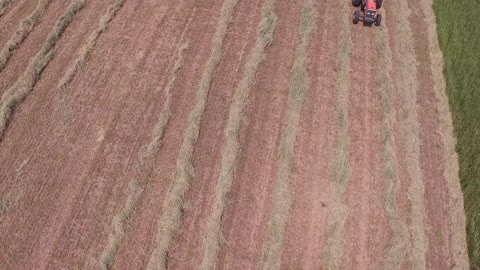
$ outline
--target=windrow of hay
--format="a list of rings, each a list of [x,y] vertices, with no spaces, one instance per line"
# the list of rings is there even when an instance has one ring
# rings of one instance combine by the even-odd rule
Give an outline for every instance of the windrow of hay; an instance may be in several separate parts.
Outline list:
[[[107,245],[104,250],[99,260],[101,268],[105,270],[109,269],[113,261],[124,238],[126,224],[133,213],[143,194],[143,189],[137,178],[130,182],[128,194],[125,204],[121,212],[114,217],[112,223]],[[161,140],[163,137],[164,131],[169,119],[170,115],[171,91],[175,82],[177,73],[183,65],[183,53],[188,47],[188,42],[184,42],[180,47],[177,53],[175,62],[168,82],[165,88],[166,99],[158,121],[153,131],[152,137],[146,151],[140,154],[138,161],[139,174],[141,178],[146,178],[146,170],[144,166],[145,160],[155,156],[161,145]]]
[[[13,178],[13,188],[4,195],[0,200],[0,225],[2,225],[5,220],[5,217],[8,212],[17,205],[18,201],[22,198],[24,193],[19,187],[19,183],[23,178],[23,174],[25,173],[25,169],[30,162],[32,155],[30,157],[22,161],[16,169],[15,174]]]
[[[255,75],[259,66],[265,59],[265,50],[270,45],[273,40],[273,36],[277,22],[277,18],[274,13],[274,9],[276,0],[267,0],[262,9],[261,21],[258,26],[258,33],[255,45],[247,61],[243,76],[234,94],[233,101],[230,107],[229,115],[224,133],[225,139],[225,145],[222,152],[221,167],[215,190],[215,196],[212,212],[208,219],[206,228],[204,244],[204,251],[201,269],[215,269],[218,254],[221,247],[222,235],[221,221],[224,211],[226,198],[231,188],[234,170],[235,170],[236,160],[239,150],[239,143],[238,139],[243,117],[243,110],[251,89],[255,81]]]
[[[58,85],[59,90],[65,90],[66,86],[70,83],[78,69],[84,64],[96,45],[100,37],[107,29],[109,24],[124,5],[126,0],[114,0],[107,9],[106,13],[101,17],[97,28],[93,31],[89,37],[87,42],[82,48],[74,63],[66,72]]]
[[[137,204],[143,193],[143,189],[138,181],[132,181],[129,186],[128,196],[125,204],[123,208],[120,213],[114,216],[111,227],[111,231],[108,237],[108,241],[107,245],[100,258],[100,265],[101,269],[105,270],[109,269],[124,237],[125,233],[125,225],[132,214]]]
[[[379,55],[376,72],[377,74],[376,83],[379,89],[383,111],[382,134],[382,149],[381,153],[382,171],[384,182],[383,206],[387,216],[393,235],[391,245],[385,258],[384,269],[400,269],[404,263],[409,245],[410,247],[407,226],[400,218],[396,200],[398,185],[399,185],[398,166],[395,154],[394,142],[393,125],[395,118],[393,107],[393,101],[394,89],[392,79],[390,75],[392,68],[392,54],[389,45],[389,39],[388,28],[384,26],[377,31],[375,41],[375,46]],[[386,12],[383,12],[383,20],[386,21]]]
[[[316,25],[316,11],[312,0],[305,0],[300,23],[298,36],[299,40],[295,53],[295,58],[290,79],[288,105],[288,110],[286,114],[286,120],[281,140],[279,153],[280,157],[280,163],[274,190],[274,204],[272,214],[269,225],[268,239],[263,248],[262,263],[262,269],[280,269],[281,265],[281,257],[289,211],[290,207],[290,187],[289,185],[292,167],[294,152],[294,146],[296,139],[300,117],[304,101],[308,93],[308,76],[306,64],[306,53],[312,33],[315,29]]]
[[[351,171],[349,158],[350,154],[350,137],[348,129],[349,125],[348,116],[348,101],[350,82],[350,68],[352,49],[352,45],[349,16],[340,16],[339,22],[340,26],[339,44],[336,65],[337,75],[335,88],[336,98],[335,110],[336,124],[336,140],[334,148],[334,155],[332,161],[331,192],[331,200],[330,209],[327,219],[327,236],[324,254],[325,269],[339,269],[343,261],[345,241],[345,227],[348,214],[344,196],[350,177]],[[348,1],[341,1],[341,6],[339,14],[348,14],[350,11],[350,6]]]
[[[164,203],[164,210],[161,218],[159,222],[154,249],[147,266],[147,270],[158,269],[166,269],[168,261],[168,253],[171,245],[182,223],[182,214],[184,206],[184,197],[189,188],[193,173],[192,156],[194,147],[199,134],[199,127],[206,105],[208,94],[215,71],[222,55],[223,44],[227,31],[229,25],[232,20],[233,12],[239,0],[225,0],[222,6],[220,15],[211,45],[211,49],[210,56],[205,65],[203,70],[194,102],[192,111],[190,112],[187,125],[176,163],[176,168],[175,173]]]
[[[1,0],[0,3],[0,17],[4,15],[5,11],[7,10],[10,5],[14,0]]]
[[[1,141],[17,105],[21,103],[33,89],[34,86],[40,78],[41,75],[44,69],[52,59],[54,55],[56,45],[65,30],[74,19],[76,15],[86,4],[86,0],[72,0],[69,6],[61,17],[57,20],[56,24],[39,51],[30,62],[28,66],[24,72],[11,87],[6,90],[1,99],[0,110],[0,141]]]
[[[165,88],[165,97],[164,106],[160,114],[160,116],[154,128],[152,138],[150,142],[142,155],[140,163],[142,167],[145,159],[154,155],[161,145],[164,134],[165,129],[169,121],[171,114],[171,103],[172,89],[176,80],[176,75],[178,71],[182,68],[184,59],[183,57],[184,51],[189,48],[189,42],[184,42],[180,47],[177,53],[176,61],[175,62],[169,79]]]
[[[469,269],[469,261],[466,240],[466,219],[464,211],[464,205],[459,176],[459,170],[458,157],[455,150],[456,142],[448,99],[446,92],[446,83],[443,73],[444,63],[442,51],[440,50],[437,33],[435,17],[432,7],[432,0],[421,0],[420,3],[425,18],[431,63],[431,69],[434,85],[433,84],[439,118],[439,132],[442,138],[445,161],[444,176],[446,180],[449,197],[449,208],[451,224],[451,233],[450,238],[452,243],[453,253],[452,255],[456,268],[453,269]]]
[[[29,16],[22,20],[19,26],[15,32],[0,51],[0,72],[4,69],[9,60],[15,51],[27,37],[29,34],[38,23],[40,23],[45,13],[48,6],[51,2],[51,0],[39,0],[35,8]]]
[[[413,269],[426,269],[426,255],[428,248],[428,239],[425,232],[426,228],[425,223],[426,215],[424,193],[424,182],[420,164],[420,152],[419,123],[417,111],[417,94],[419,87],[417,68],[418,64],[415,53],[415,45],[412,31],[409,20],[411,12],[406,1],[392,1],[396,13],[395,20],[396,30],[395,47],[398,58],[398,75],[397,79],[398,83],[398,91],[401,97],[403,120],[401,124],[402,132],[405,139],[407,174],[410,179],[410,185],[408,191],[408,196],[411,206],[410,226],[411,242],[411,249],[410,251]]]

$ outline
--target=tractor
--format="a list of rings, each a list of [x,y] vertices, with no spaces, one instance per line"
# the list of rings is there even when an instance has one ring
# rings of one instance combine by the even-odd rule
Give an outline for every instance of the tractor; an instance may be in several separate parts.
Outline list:
[[[370,26],[373,24],[380,26],[382,18],[381,14],[376,14],[377,9],[380,9],[382,5],[382,0],[352,0],[352,5],[356,7],[361,7],[361,11],[365,14],[360,15],[360,11],[356,9],[353,15],[353,23],[356,24],[361,20],[366,25]]]

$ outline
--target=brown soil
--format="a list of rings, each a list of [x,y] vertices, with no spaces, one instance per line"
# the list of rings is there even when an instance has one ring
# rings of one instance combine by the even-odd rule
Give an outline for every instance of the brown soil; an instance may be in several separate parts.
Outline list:
[[[208,57],[223,0],[127,1],[100,38],[92,53],[63,92],[57,86],[109,5],[111,1],[88,1],[58,42],[54,56],[30,94],[17,107],[0,145],[0,262],[1,269],[97,269],[112,229],[112,220],[124,207],[131,181],[137,180],[144,191],[125,226],[124,235],[112,262],[111,269],[145,269],[153,250],[165,199],[175,171],[177,157],[204,66]],[[216,269],[260,269],[273,206],[273,194],[281,153],[279,146],[284,123],[295,50],[298,43],[298,28],[304,1],[278,1],[274,11],[278,19],[272,45],[266,49],[266,58],[260,65],[246,105],[239,137],[240,147],[232,184],[222,219],[223,238]],[[317,26],[307,49],[308,94],[303,106],[294,148],[293,165],[289,187],[291,201],[282,251],[282,269],[324,269],[328,219],[332,198],[332,167],[337,121],[335,114],[339,21],[340,12],[326,12],[317,4]],[[384,207],[385,180],[382,171],[382,104],[375,80],[377,64],[374,44],[369,42],[381,28],[351,24],[352,48],[348,107],[349,159],[351,171],[343,201],[347,208],[341,269],[382,269],[393,235]],[[180,229],[169,250],[168,269],[196,269],[201,264],[204,253],[204,234],[215,196],[214,190],[219,176],[225,129],[234,92],[241,79],[256,39],[264,0],[240,0],[236,7],[223,46],[223,54],[214,74],[192,159],[195,173],[188,191]],[[453,265],[450,213],[446,180],[444,174],[445,160],[431,72],[428,46],[422,12],[418,10],[404,23],[410,23],[413,31],[418,82],[417,105],[420,134],[420,164],[425,190],[427,253],[427,269],[450,269]],[[393,66],[390,76],[393,80],[394,144],[399,184],[395,195],[400,219],[406,226],[411,237],[411,202],[408,196],[411,180],[408,175],[406,146],[401,123],[403,119],[401,94],[398,90],[399,58],[394,49],[397,43],[395,14],[390,1],[379,11],[389,13],[383,27],[388,27]],[[0,77],[0,95],[13,84],[39,49],[69,1],[53,0],[44,17],[15,52]],[[178,48],[187,40],[191,45],[184,53],[184,60],[172,88],[171,113],[160,148],[147,162],[141,171],[139,167],[140,154],[149,142],[165,101],[164,87],[168,84]],[[23,18],[33,10],[36,2],[17,0],[0,19],[0,46],[5,43]],[[408,245],[401,269],[412,269],[413,250]],[[328,8],[339,11],[339,3],[335,2]]]

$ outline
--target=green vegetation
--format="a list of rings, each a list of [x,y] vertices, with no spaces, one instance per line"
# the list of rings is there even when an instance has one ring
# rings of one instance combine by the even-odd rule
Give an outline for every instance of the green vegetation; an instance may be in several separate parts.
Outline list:
[[[457,1],[445,0],[434,0],[434,10],[437,17],[438,30],[440,45],[444,53],[445,61],[445,74],[447,82],[447,90],[452,111],[457,139],[457,151],[459,155],[461,184],[464,194],[464,200],[467,217],[467,232],[470,261],[472,269],[480,269],[480,103],[480,1],[476,0]]]

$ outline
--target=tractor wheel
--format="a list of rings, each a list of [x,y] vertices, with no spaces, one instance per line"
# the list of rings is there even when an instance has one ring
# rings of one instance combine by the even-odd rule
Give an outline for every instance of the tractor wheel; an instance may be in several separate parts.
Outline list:
[[[361,0],[352,0],[352,5],[355,7],[359,7],[361,4]]]
[[[383,0],[376,0],[376,8],[379,9],[381,8]]]
[[[360,12],[357,10],[355,10],[353,16],[353,24],[357,24],[359,22]]]
[[[381,14],[378,14],[375,19],[375,24],[376,26],[380,26],[381,24],[382,17]]]

